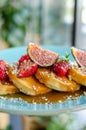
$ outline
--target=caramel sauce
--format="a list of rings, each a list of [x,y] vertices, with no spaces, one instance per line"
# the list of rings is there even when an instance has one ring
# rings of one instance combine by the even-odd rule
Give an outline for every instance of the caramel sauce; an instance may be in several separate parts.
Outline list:
[[[2,80],[1,82],[0,80],[0,84],[3,85],[9,85],[13,83],[7,80]]]
[[[23,101],[25,101],[29,103],[34,103],[34,102],[39,104],[40,103],[44,104],[47,103],[55,103],[62,102],[69,99],[70,98],[71,99],[75,99],[83,95],[84,95],[85,91],[86,93],[86,88],[83,88],[82,86],[81,90],[79,90],[73,93],[69,92],[63,92],[53,91],[46,94],[44,94],[36,96],[29,96],[22,93],[13,94],[4,96],[2,97],[5,97],[9,99],[14,99],[12,98],[16,99],[15,98],[20,100],[21,99]]]

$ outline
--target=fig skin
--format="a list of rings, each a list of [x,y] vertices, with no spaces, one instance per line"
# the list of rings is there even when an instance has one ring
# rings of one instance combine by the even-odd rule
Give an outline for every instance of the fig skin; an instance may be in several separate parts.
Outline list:
[[[71,47],[71,51],[73,56],[77,63],[80,67],[86,68],[86,52],[83,50],[78,49],[74,47]]]
[[[39,65],[39,66],[43,67],[47,67],[53,65],[55,63],[59,56],[57,53],[47,50],[42,49],[41,47],[34,43],[29,43],[28,46],[27,51],[32,61],[33,61]]]

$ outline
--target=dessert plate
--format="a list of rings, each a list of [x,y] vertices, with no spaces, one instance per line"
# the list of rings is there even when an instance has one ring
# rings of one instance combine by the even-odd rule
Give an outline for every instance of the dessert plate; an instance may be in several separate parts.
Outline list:
[[[22,100],[20,99],[22,98],[12,98],[14,97],[9,98],[1,96],[0,97],[0,112],[5,112],[11,114],[25,115],[32,116],[49,116],[56,115],[60,113],[67,112],[72,112],[80,110],[86,109],[86,96],[84,95],[82,95],[78,97],[73,99],[69,98],[67,100],[63,101],[56,102],[52,103],[38,103],[34,102],[30,103],[26,101]],[[20,57],[22,55],[26,53],[27,47],[25,46],[23,47],[18,47],[4,50],[0,51],[0,59],[4,59],[5,60],[9,63],[11,63],[17,61]],[[41,46],[45,49],[48,49],[58,53],[62,56],[64,56],[66,52],[71,54],[71,53],[70,48],[71,47],[61,46]],[[71,62],[72,61],[74,60],[72,56],[73,55],[70,55]]]

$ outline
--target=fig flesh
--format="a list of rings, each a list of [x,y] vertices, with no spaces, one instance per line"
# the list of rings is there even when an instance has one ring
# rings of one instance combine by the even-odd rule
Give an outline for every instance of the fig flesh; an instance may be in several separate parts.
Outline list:
[[[33,61],[38,64],[38,65],[42,67],[46,67],[50,66],[54,64],[58,58],[59,57],[58,54],[48,50],[44,50],[36,44],[34,43],[29,43],[28,46],[28,50],[27,50],[29,54],[29,55],[32,60]]]
[[[86,51],[78,49],[74,47],[73,48],[72,46],[71,51],[73,55],[73,56],[80,67],[82,67],[86,68]]]

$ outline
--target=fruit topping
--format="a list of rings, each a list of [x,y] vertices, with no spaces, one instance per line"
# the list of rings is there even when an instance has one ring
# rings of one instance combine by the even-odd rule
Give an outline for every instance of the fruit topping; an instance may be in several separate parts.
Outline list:
[[[81,50],[74,47],[73,48],[72,46],[71,51],[75,59],[79,66],[86,68],[86,51]]]
[[[66,76],[67,76],[68,72],[70,67],[69,62],[68,62],[64,60],[60,60],[62,61],[58,61],[53,65],[52,70],[55,74],[61,77]]]
[[[28,54],[26,54],[24,55],[20,58],[18,62],[19,62],[19,66],[22,62],[27,61],[30,59]]]
[[[0,80],[5,80],[7,78],[6,67],[6,62],[4,60],[0,60]]]
[[[33,61],[38,64],[38,65],[42,67],[46,67],[50,66],[54,64],[58,58],[58,54],[57,54],[53,52],[48,50],[44,50],[38,46],[38,45],[33,43],[29,43],[28,47],[28,51],[29,55],[32,60]]]
[[[34,74],[36,71],[38,67],[38,65],[30,60],[31,59],[27,58],[27,56],[24,56],[20,58],[19,63],[20,63],[19,66],[18,71],[18,75],[16,75],[20,78],[28,77]],[[29,57],[29,56],[28,55],[28,57]],[[25,58],[27,59],[24,59]]]

